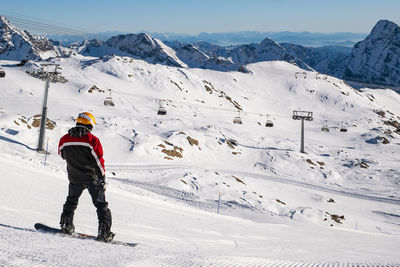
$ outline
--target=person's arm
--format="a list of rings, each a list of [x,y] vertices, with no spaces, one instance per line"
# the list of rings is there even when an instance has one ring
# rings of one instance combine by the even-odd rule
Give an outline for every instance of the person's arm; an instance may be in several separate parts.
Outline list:
[[[94,135],[91,144],[93,148],[94,153],[93,157],[94,156],[100,171],[102,177],[106,176],[105,175],[105,166],[103,156],[103,149],[100,140],[96,137]]]
[[[58,149],[58,153],[62,158],[63,159],[65,160],[65,155],[63,151],[62,146],[64,142],[63,138],[62,137],[59,141]]]

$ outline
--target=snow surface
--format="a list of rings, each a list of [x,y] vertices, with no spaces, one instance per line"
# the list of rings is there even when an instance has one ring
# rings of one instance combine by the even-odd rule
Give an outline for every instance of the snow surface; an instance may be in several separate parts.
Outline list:
[[[11,266],[365,266],[400,266],[400,198],[399,194],[400,172],[397,158],[400,142],[396,128],[384,122],[400,120],[400,95],[390,90],[355,90],[339,79],[317,75],[313,72],[306,72],[306,78],[296,78],[295,73],[304,71],[286,62],[277,61],[257,63],[246,66],[252,73],[227,72],[153,65],[140,60],[116,56],[96,58],[78,55],[54,60],[62,66],[62,74],[69,82],[49,85],[48,117],[56,126],[46,131],[49,154],[44,165],[45,156],[36,152],[38,136],[34,115],[41,113],[44,82],[25,73],[29,66],[15,67],[18,62],[0,61],[7,77],[0,79],[0,211],[0,266]],[[64,162],[57,154],[58,139],[74,124],[74,117],[81,111],[91,111],[96,118],[97,124],[93,132],[102,141],[108,182],[107,196],[113,216],[113,229],[118,240],[141,243],[138,247],[132,248],[39,233],[33,230],[33,224],[39,221],[56,227],[67,192],[68,181]],[[82,195],[75,217],[76,231],[92,234],[97,232],[97,217],[87,192]],[[314,111],[314,121],[305,121],[305,154],[300,153],[300,122],[292,119],[293,110]],[[102,105],[111,88],[114,107]],[[160,101],[168,113],[164,116],[156,116]],[[243,124],[232,124],[233,117],[239,116],[238,107]],[[327,133],[320,130],[326,119],[331,130]],[[267,119],[274,121],[274,128],[263,127]],[[347,126],[348,132],[339,132],[341,126]],[[217,214],[219,196],[221,203]]]

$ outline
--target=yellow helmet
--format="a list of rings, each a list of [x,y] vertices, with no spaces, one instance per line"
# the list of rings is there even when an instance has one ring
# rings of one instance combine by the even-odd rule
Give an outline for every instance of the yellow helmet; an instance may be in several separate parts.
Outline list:
[[[78,124],[91,125],[93,128],[95,124],[95,118],[91,113],[87,112],[84,112],[79,114],[77,119],[76,120],[76,124]]]

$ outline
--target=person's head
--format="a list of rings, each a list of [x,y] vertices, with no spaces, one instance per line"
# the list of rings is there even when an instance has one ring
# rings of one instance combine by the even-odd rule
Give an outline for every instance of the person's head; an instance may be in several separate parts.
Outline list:
[[[90,132],[93,128],[95,124],[95,118],[91,113],[87,112],[84,112],[79,114],[76,120],[76,125],[80,125],[85,127],[89,129]]]

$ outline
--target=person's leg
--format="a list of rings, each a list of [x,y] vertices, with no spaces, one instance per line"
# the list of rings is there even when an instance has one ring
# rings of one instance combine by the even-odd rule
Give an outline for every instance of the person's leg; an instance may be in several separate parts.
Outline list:
[[[64,233],[71,234],[74,232],[75,228],[73,224],[73,221],[74,213],[76,209],[78,204],[79,198],[81,195],[86,186],[83,184],[76,184],[70,183],[69,186],[68,195],[65,203],[63,207],[63,211],[61,215],[60,223],[61,227],[61,231]]]
[[[92,183],[87,187],[92,198],[92,201],[97,210],[99,229],[98,239],[108,242],[111,241],[114,235],[111,231],[112,219],[111,212],[108,207],[108,203],[105,198],[105,189],[104,185],[105,185],[104,181],[99,180]]]

